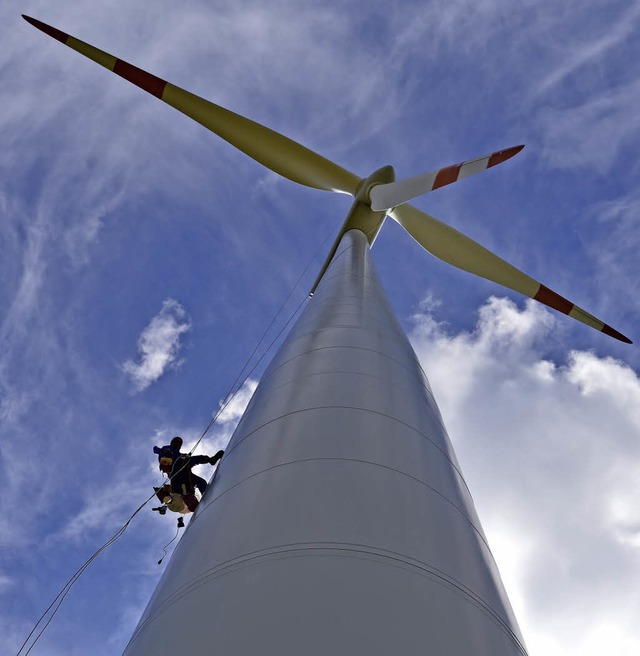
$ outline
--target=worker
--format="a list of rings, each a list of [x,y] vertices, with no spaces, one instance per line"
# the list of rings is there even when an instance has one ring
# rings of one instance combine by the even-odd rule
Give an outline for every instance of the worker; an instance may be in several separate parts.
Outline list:
[[[153,450],[158,456],[160,469],[170,475],[172,490],[182,494],[189,493],[195,486],[203,496],[208,483],[201,477],[196,475],[191,471],[191,467],[201,464],[215,464],[222,458],[224,451],[220,450],[212,457],[201,455],[193,456],[189,454],[182,454],[180,450],[183,444],[181,436],[175,436],[168,445],[161,447],[154,446]]]

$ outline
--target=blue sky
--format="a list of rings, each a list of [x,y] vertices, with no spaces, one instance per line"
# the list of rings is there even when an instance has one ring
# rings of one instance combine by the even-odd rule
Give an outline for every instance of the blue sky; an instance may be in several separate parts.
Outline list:
[[[10,653],[16,651],[37,617],[78,566],[119,528],[159,479],[151,448],[177,433],[194,442],[302,271],[312,262],[284,311],[277,330],[304,297],[349,206],[349,198],[303,188],[272,174],[180,114],[24,23],[20,12],[34,16],[177,84],[288,135],[362,176],[389,162],[402,178],[523,142],[526,150],[505,164],[415,202],[637,341],[640,316],[638,152],[640,143],[639,2],[589,1],[572,6],[543,1],[354,2],[76,2],[54,3],[30,1],[0,7],[0,144],[0,465],[4,481],[0,525],[0,626]],[[433,387],[532,656],[631,654],[638,641],[640,549],[640,357],[637,350],[436,260],[419,248],[394,222],[387,221],[372,251],[386,290],[421,359]],[[121,540],[97,560],[79,581],[35,650],[35,654],[120,654],[163,568],[156,563],[175,523],[144,510]],[[249,393],[244,391],[208,438],[207,452],[225,444]]]

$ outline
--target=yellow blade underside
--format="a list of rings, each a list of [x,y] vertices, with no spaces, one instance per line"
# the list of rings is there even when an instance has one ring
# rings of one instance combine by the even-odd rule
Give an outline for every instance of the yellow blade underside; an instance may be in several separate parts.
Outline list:
[[[412,206],[405,204],[394,209],[390,214],[424,249],[445,262],[469,272],[502,285],[540,302],[610,336],[627,343],[633,343],[629,339],[603,322],[532,278],[460,232]]]
[[[295,182],[309,187],[354,195],[361,178],[296,142],[262,125],[184,90],[59,30],[27,16],[23,16],[29,23],[73,49],[152,94],[204,126],[252,158],[273,171]]]

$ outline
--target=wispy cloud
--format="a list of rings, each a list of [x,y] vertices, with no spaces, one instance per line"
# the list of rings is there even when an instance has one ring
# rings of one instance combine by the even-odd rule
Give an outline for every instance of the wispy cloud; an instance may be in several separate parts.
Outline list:
[[[130,376],[135,388],[139,392],[144,390],[161,377],[168,369],[179,367],[183,361],[179,360],[178,356],[181,346],[181,336],[190,330],[191,326],[190,318],[180,304],[173,299],[168,299],[163,302],[162,309],[149,323],[142,332],[138,340],[139,362],[128,360],[122,365],[123,371]]]
[[[636,34],[638,20],[640,19],[640,3],[631,3],[614,24],[600,25],[601,36],[597,34],[592,38],[583,38],[576,44],[574,35],[561,45],[562,50],[556,67],[549,71],[535,87],[535,94],[540,95],[548,93],[550,89],[563,82],[572,74],[583,67],[595,64],[594,71],[598,70],[598,65],[607,53],[626,40]]]
[[[4,593],[7,589],[15,585],[16,581],[12,578],[4,574],[0,574],[0,594]]]
[[[428,311],[417,315],[411,340],[428,374],[474,498],[531,654],[594,656],[604,652],[630,656],[637,651],[637,622],[628,609],[639,607],[640,593],[627,583],[637,577],[640,509],[640,379],[626,363],[585,351],[572,351],[564,363],[553,363],[543,353],[560,320],[531,300],[521,309],[505,298],[491,298],[481,309],[474,331],[448,334]]]
[[[544,155],[552,166],[564,169],[587,168],[601,174],[608,172],[623,149],[635,141],[640,131],[640,119],[637,109],[640,99],[640,79],[586,98],[583,102],[567,107],[546,109],[539,114],[539,122],[544,140]]]
[[[640,195],[635,188],[635,182],[631,182],[633,190],[614,199],[596,204],[587,218],[591,221],[596,233],[596,237],[589,248],[594,264],[594,268],[598,273],[597,279],[602,289],[601,299],[609,305],[615,306],[614,312],[623,317],[628,317],[640,309],[640,298],[635,294],[629,293],[631,286],[640,273],[640,262],[638,255],[640,248]]]

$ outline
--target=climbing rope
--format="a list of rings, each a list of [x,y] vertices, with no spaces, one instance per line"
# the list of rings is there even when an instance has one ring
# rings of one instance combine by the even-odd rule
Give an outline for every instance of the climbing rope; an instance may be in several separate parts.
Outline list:
[[[171,544],[177,539],[180,529],[184,527],[184,524],[182,524],[178,523],[178,526],[174,538],[171,540],[162,548],[164,553],[160,560],[158,561],[158,565],[160,565],[166,556],[167,554],[167,548]]]
[[[330,232],[313,255],[266,329],[237,376],[219,407],[187,455],[192,455],[195,450],[229,404],[235,397],[251,375],[300,310],[309,297],[305,296],[301,302],[253,366],[243,378],[242,376],[251,361],[307,271],[318,253],[332,233]],[[83,565],[74,573],[51,603],[38,619],[15,656],[28,656],[57,613],[66,597],[79,578],[95,559],[122,536],[134,518],[156,496],[155,492],[143,502],[131,515],[119,530],[87,559]],[[50,612],[49,617],[35,637],[26,652],[23,651],[40,625]],[[174,538],[163,548],[164,554],[158,563],[159,565],[166,555],[166,548],[178,537],[179,527]],[[167,484],[171,477],[167,477],[161,485]],[[179,471],[172,474],[174,476],[187,466],[186,463]],[[241,377],[242,382],[237,385]]]

